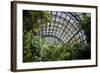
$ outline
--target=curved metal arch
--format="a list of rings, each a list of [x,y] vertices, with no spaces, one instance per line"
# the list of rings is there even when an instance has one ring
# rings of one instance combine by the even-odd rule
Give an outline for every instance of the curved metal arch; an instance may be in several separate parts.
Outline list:
[[[69,22],[68,22],[69,20],[65,19],[64,18],[63,23],[59,21],[61,20],[58,21],[54,20],[53,21],[58,23],[59,24],[65,25],[64,24],[64,23],[66,20],[68,23],[67,24],[69,24],[69,23],[72,24],[74,23]]]
[[[54,16],[66,19],[64,16],[63,18],[62,14],[64,14],[70,17],[69,15],[70,13],[71,17],[74,17],[75,21],[76,19],[78,22],[80,17],[74,12],[61,12],[61,15],[59,15],[57,15],[57,12],[55,16],[55,14],[51,14]],[[72,19],[73,19],[74,18],[72,18]]]
[[[72,19],[72,17],[70,17],[70,19],[68,20],[66,19],[66,17],[64,18],[63,23],[62,22],[60,22],[60,20],[63,18],[61,16],[60,17],[56,15],[55,20],[52,20],[54,22],[54,25],[55,25],[55,23],[62,24],[63,25],[66,20],[67,22],[65,25],[71,24],[75,28],[74,26],[76,24],[77,24],[76,21]],[[56,21],[57,17],[59,17],[59,21]],[[71,23],[71,21],[70,21],[71,19],[73,20],[73,23]],[[68,11],[66,15],[68,16]],[[69,14],[71,14],[71,12],[69,12]],[[56,12],[57,15],[57,12]],[[77,21],[78,22],[78,21]],[[75,24],[74,23],[75,23]],[[74,24],[74,25],[73,25]]]
[[[63,36],[65,36],[66,38],[65,40],[67,40],[68,39],[68,37],[66,37],[65,35],[68,35],[70,37],[69,33],[65,31],[61,33],[59,32],[59,30],[58,30],[55,32],[54,30],[52,30],[51,29],[49,30],[49,29],[44,29],[44,30],[42,30],[42,33],[44,33],[45,30],[45,35],[50,35],[52,33],[53,36],[57,36],[58,37],[59,36],[56,32],[60,33],[60,37],[59,38],[61,38],[61,40],[64,40],[61,37]],[[54,29],[56,28],[57,29],[59,28],[60,29],[60,32],[62,30],[63,31],[65,29],[61,27],[58,27],[58,26],[53,26],[53,25],[51,25],[51,28],[52,26],[54,27]],[[74,34],[70,31],[70,28],[67,29],[71,32],[71,34],[73,34],[73,36],[72,37],[74,36]],[[49,31],[49,33],[47,33],[47,30]],[[80,31],[77,31],[75,34]],[[63,35],[62,33],[64,33]],[[49,27],[50,28],[50,27]],[[66,33],[66,34],[65,34]],[[44,34],[43,35],[44,35]]]
[[[67,12],[70,14],[79,22],[80,17],[74,12]]]
[[[47,35],[50,36],[50,34],[53,36],[56,36],[56,39],[59,36],[59,39],[63,40],[63,38],[60,37],[65,36],[66,38],[65,40],[67,40],[69,38],[65,36],[65,34],[60,33],[60,36],[56,32],[59,32],[58,30],[55,32],[54,30],[49,30],[49,33],[45,32],[45,34],[42,35]],[[56,27],[56,29],[60,28],[60,30],[65,30],[62,28],[57,26],[54,26],[54,29]],[[70,37],[69,33],[65,31],[63,33],[66,33],[66,35],[67,35]],[[71,32],[71,34],[73,34],[72,38],[75,35]],[[47,31],[47,30],[44,30],[42,31],[42,34],[44,31]],[[50,31],[52,31],[52,35]],[[70,31],[70,28],[69,28]],[[79,31],[78,31],[79,32]],[[77,32],[76,32],[77,33]],[[54,34],[53,34],[54,33]]]
[[[42,34],[42,36],[47,35],[45,37],[48,37],[49,36],[49,37],[54,37],[54,38],[57,38],[59,40],[64,42],[66,42],[66,40],[69,42],[73,38],[81,31],[81,28],[78,26],[80,24],[78,23],[79,22],[79,18],[77,14],[74,13],[74,12],[61,12],[61,14],[60,15],[57,15],[57,11],[55,11],[55,14],[52,14],[53,11],[50,12],[51,15],[54,15],[52,20],[49,25],[47,26],[47,29],[42,30],[42,33],[44,33],[45,30],[45,34]],[[75,34],[73,34],[74,31],[71,30],[71,28],[68,27],[68,25],[70,24],[70,27],[73,27],[73,30],[76,30],[77,32]],[[62,17],[62,14],[64,13],[66,15],[65,18],[64,17]],[[61,33],[58,30],[57,31],[54,30],[60,28],[60,31],[62,31]],[[63,18],[64,20],[61,23],[60,20]],[[70,20],[72,19],[74,21],[72,24]],[[59,19],[59,21],[56,21],[57,17],[60,17],[58,18]],[[64,40],[64,41],[62,36],[66,37]],[[64,24],[65,21],[67,21],[67,23],[66,24]],[[67,31],[65,31],[67,28],[69,31],[67,32]],[[60,33],[60,36],[58,36],[58,33]],[[66,18],[67,17],[69,16],[69,19]],[[66,37],[65,35],[68,35],[68,37]],[[79,35],[79,40],[81,36]],[[77,27],[79,30],[76,30]],[[60,25],[61,27],[57,26]],[[56,22],[58,25],[56,25]],[[68,33],[71,32],[71,34]],[[63,28],[62,26],[64,26]],[[51,29],[51,27],[53,28]],[[58,32],[57,34],[56,32]],[[70,14],[70,15],[67,15]],[[73,18],[75,18],[73,19]],[[49,31],[47,32],[47,31]],[[67,33],[65,34],[65,33]],[[70,15],[71,15],[71,16]],[[63,23],[62,23],[63,22]],[[77,23],[78,23],[78,24]],[[74,24],[74,25],[73,24]],[[76,25],[75,25],[76,24]],[[75,26],[74,26],[75,25]],[[76,25],[77,25],[77,26]],[[76,26],[76,27],[75,26]],[[70,37],[70,38],[69,38]]]

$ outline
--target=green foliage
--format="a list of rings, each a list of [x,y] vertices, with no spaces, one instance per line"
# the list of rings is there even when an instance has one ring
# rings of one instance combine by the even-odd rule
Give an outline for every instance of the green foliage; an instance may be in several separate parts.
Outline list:
[[[32,55],[36,54],[34,55],[37,56],[39,62],[39,60],[42,61],[56,61],[59,60],[57,61],[61,60],[70,59],[70,55],[69,50],[70,52],[69,47],[69,45],[65,45],[62,43],[56,43],[52,45],[48,44],[48,42],[45,42],[47,41],[40,37],[35,37],[32,39],[32,43],[33,49],[32,47],[33,51],[34,54]],[[37,50],[39,51],[35,51],[35,49]],[[36,60],[36,59],[35,58],[35,60]]]
[[[85,14],[87,13],[83,13],[80,19],[81,28],[83,29],[86,36],[87,43],[90,44],[91,40],[91,17],[87,15]]]
[[[32,41],[32,48],[31,46],[32,55],[34,59],[34,61],[41,61],[42,57],[42,54],[44,54],[43,50],[44,48],[48,48],[48,46],[46,45],[48,45],[46,41],[47,40],[45,40],[38,36],[35,36],[33,37],[31,43]]]
[[[31,48],[31,36],[32,38],[31,32],[24,32],[23,36],[24,34],[23,39],[24,39],[23,42],[23,53],[24,57],[23,55],[23,61],[25,62],[30,61],[28,62],[32,61],[32,56],[30,48]]]
[[[49,13],[48,11],[30,11],[24,10],[23,21],[24,25],[23,32],[23,62],[32,62],[36,61],[34,62],[41,61],[52,61],[67,60],[82,59],[90,59],[91,55],[91,53],[90,46],[88,44],[80,43],[73,44],[67,43],[55,43],[51,45],[44,39],[42,37],[38,36],[34,36],[33,32],[38,33],[40,29],[40,25],[42,24],[47,26],[48,22],[50,22],[52,17]],[[90,23],[90,18],[84,14],[83,15],[81,20],[80,18],[80,22],[82,29],[86,32],[87,32],[91,29],[87,27],[91,26],[89,25]],[[86,38],[88,39],[89,37],[90,36],[86,34]]]
[[[29,51],[30,49],[30,52],[28,53],[31,53],[30,59],[27,60],[27,62],[33,61],[37,61],[35,62],[40,61],[55,61],[66,60],[81,59],[89,59],[90,57],[90,49],[89,45],[82,43],[71,44],[65,43],[67,44],[61,43],[56,43],[51,45],[49,44],[48,43],[46,40],[38,36],[34,36],[33,38],[32,36],[31,43],[31,48],[27,50]],[[23,56],[26,57],[27,57],[28,54],[26,55]],[[28,58],[24,58],[26,59]]]
[[[23,55],[24,55],[23,60],[25,62],[27,62],[36,61],[34,60],[39,61],[37,60],[40,50],[39,49],[41,46],[41,39],[39,40],[38,41],[39,37],[38,39],[35,37],[33,38],[32,34],[34,33],[32,32],[38,33],[40,29],[40,25],[42,24],[45,25],[49,24],[47,23],[50,22],[51,18],[51,16],[48,11],[35,11],[27,10],[23,10],[23,24],[24,22],[23,26],[24,24],[23,29],[23,50],[24,48]],[[34,50],[35,53],[33,53]]]
[[[49,47],[48,48],[47,50],[46,48],[42,51],[46,53],[44,54],[43,55],[43,61],[54,61],[65,60],[70,59],[70,51],[68,45],[64,45],[61,43],[56,43],[52,45],[47,46]]]
[[[24,18],[25,20],[24,21],[27,21],[27,19],[30,19],[30,21],[29,21],[30,24],[25,24],[24,26],[26,27],[25,29],[27,30],[28,29],[28,30],[32,30],[34,32],[38,33],[40,29],[40,26],[42,23],[43,25],[48,25],[48,24],[51,20],[52,17],[49,13],[48,11],[34,11],[32,10],[32,11],[27,11],[27,10],[24,10]],[[30,23],[31,22],[31,23]],[[27,27],[28,26],[28,27]]]
[[[83,13],[81,18],[80,19],[80,23],[82,28],[86,33],[90,28],[89,29],[90,26],[90,17],[85,14],[87,13]]]
[[[71,47],[72,52],[71,50],[72,59],[90,59],[91,55],[91,53],[90,46],[88,44],[82,43],[75,43],[77,44],[73,44]]]

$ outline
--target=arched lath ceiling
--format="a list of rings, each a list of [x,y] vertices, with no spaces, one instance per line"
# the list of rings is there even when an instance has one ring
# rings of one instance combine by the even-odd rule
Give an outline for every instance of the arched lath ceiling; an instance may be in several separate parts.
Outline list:
[[[41,31],[40,32],[41,36],[46,37],[53,37],[64,42],[64,43],[68,42],[72,43],[77,41],[78,42],[84,41],[86,38],[85,34],[84,36],[84,32],[85,31],[81,30],[79,23],[79,18],[81,14],[82,13],[68,12],[54,11],[50,11],[51,16],[52,14],[52,19],[50,23],[48,23],[47,29],[45,26],[41,26]]]

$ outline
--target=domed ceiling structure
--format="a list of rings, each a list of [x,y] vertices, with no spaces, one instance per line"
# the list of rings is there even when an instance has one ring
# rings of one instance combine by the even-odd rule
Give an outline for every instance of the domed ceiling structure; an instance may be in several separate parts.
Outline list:
[[[79,21],[82,14],[83,13],[73,12],[68,12],[54,11],[53,11],[48,12],[52,15],[52,19],[50,23],[48,23],[48,26],[41,25],[41,28],[40,35],[45,38],[49,41],[50,41],[50,40],[55,42],[56,41],[61,41],[65,43],[70,42],[70,43],[81,42],[83,41],[86,42],[86,37],[84,33],[84,30],[81,29],[80,22]],[[89,16],[91,15],[87,13],[88,17]]]

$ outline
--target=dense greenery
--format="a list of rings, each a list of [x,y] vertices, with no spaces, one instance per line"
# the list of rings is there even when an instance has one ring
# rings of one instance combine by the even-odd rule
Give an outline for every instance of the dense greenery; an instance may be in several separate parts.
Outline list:
[[[86,36],[86,39],[87,41],[89,45],[91,41],[91,17],[86,14],[87,13],[82,13],[82,15],[79,22],[80,22],[81,28],[83,29]]]
[[[32,52],[34,50],[31,50],[32,46],[32,37],[36,36],[37,35],[38,35],[39,30],[40,32],[40,27],[41,23],[46,26],[48,25],[48,22],[50,22],[52,16],[50,15],[48,11],[38,11],[34,10],[36,11],[30,10],[23,10],[23,51],[24,49],[23,54],[23,58],[24,62],[33,61],[35,58]]]
[[[24,32],[23,36],[24,34],[23,39],[23,58],[24,62],[31,61],[33,61],[32,58],[31,48],[30,50],[31,46],[31,42],[32,36],[31,32]]]
[[[91,55],[90,44],[89,46],[90,42],[90,18],[84,14],[83,15],[81,20],[80,21],[81,26],[85,33],[87,40],[87,44],[83,43],[77,43],[73,44],[69,43],[61,43],[63,42],[56,43],[56,42],[53,44],[48,43],[45,39],[37,35],[40,30],[40,27],[41,23],[45,25],[46,26],[50,21],[52,16],[50,15],[48,11],[33,11],[29,10],[31,11],[24,10],[23,13],[23,21],[24,25],[23,32],[23,62],[31,62],[46,61],[52,61],[67,60],[85,59],[90,59]],[[88,28],[87,26],[88,24]]]
[[[52,44],[48,44],[48,42],[44,39],[38,36],[34,36],[36,37],[32,37],[30,46],[29,50],[27,47],[27,50],[23,50],[28,52],[26,53],[28,54],[24,55],[24,62],[40,61],[52,61],[67,60],[82,59],[89,59],[90,57],[90,50],[88,45],[83,43],[69,44],[65,43],[67,44],[61,43],[57,43],[50,45]],[[29,48],[29,45],[28,46]]]
[[[49,13],[48,11],[35,11],[31,10],[33,11],[29,10],[31,11],[24,10],[23,13],[24,18],[23,16],[24,22],[24,31],[31,31],[35,33],[38,33],[40,30],[40,26],[41,24],[46,25],[48,25],[48,22],[50,22],[52,17]]]

